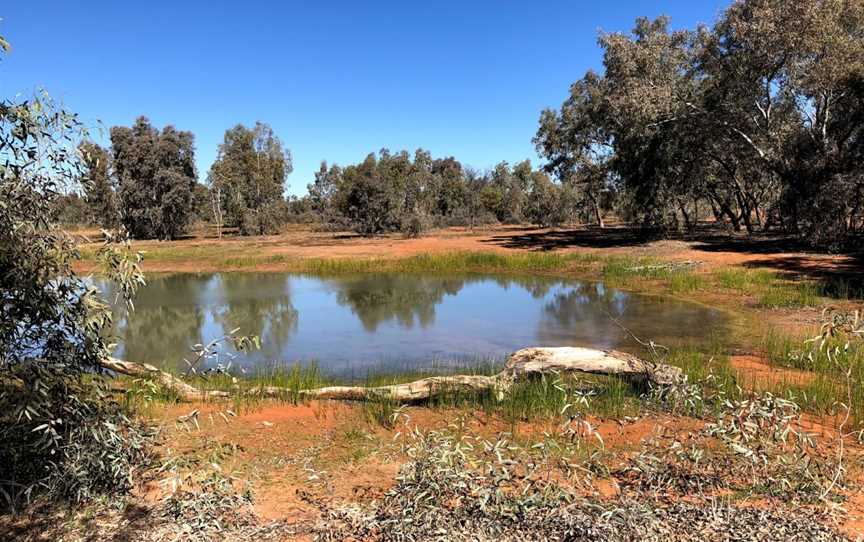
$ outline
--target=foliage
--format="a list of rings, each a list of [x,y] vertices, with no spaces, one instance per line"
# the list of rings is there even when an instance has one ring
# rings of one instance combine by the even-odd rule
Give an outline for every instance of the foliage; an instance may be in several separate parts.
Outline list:
[[[433,159],[427,151],[417,149],[413,158],[405,151],[394,154],[385,149],[376,154],[370,154],[362,163],[345,167],[322,165],[313,183],[308,186],[312,207],[326,223],[335,228],[347,227],[363,235],[375,235],[399,230],[409,236],[417,236],[432,225],[463,225],[472,227],[489,222],[517,223],[529,218],[541,224],[559,224],[571,218],[566,197],[561,197],[559,190],[542,172],[532,170],[530,162],[524,161],[512,167],[503,161],[487,173],[481,174],[463,166],[453,158]]]
[[[9,508],[42,494],[55,498],[85,500],[97,493],[121,491],[130,487],[130,474],[143,457],[142,434],[109,397],[99,372],[99,360],[110,351],[105,339],[112,316],[93,288],[74,273],[71,266],[77,255],[72,239],[56,228],[50,213],[62,191],[70,192],[82,175],[82,163],[76,144],[83,131],[77,118],[59,108],[44,93],[28,101],[0,101],[0,494]],[[135,262],[127,275],[139,277]]]
[[[589,199],[603,189],[618,193],[624,215],[658,232],[692,225],[700,202],[708,203],[716,219],[749,231],[780,227],[824,247],[836,249],[864,227],[864,171],[861,166],[864,107],[864,9],[860,2],[801,1],[792,6],[779,0],[744,0],[733,3],[712,27],[671,31],[668,18],[638,19],[631,34],[601,34],[605,70],[602,75],[590,72],[571,86],[570,95],[558,111],[544,110],[535,141],[541,154],[548,159],[547,167],[563,181],[575,178]]]
[[[112,229],[117,227],[119,220],[116,197],[109,174],[109,164],[110,158],[108,152],[98,145],[85,140],[80,146],[80,150],[87,179],[83,184],[87,187],[86,199],[90,212],[89,222],[98,224],[107,229]]]
[[[184,232],[194,215],[193,203],[196,180],[194,157],[194,136],[189,132],[178,131],[172,126],[167,126],[161,131],[151,126],[147,118],[139,117],[132,128],[115,126],[111,128],[112,160],[118,188],[117,194],[122,223],[134,238],[174,239]]]
[[[269,125],[259,122],[251,129],[238,125],[226,131],[216,160],[211,167],[208,178],[211,189],[219,194],[219,203],[226,225],[237,227],[243,235],[261,235],[274,232],[279,224],[279,204],[284,202],[283,195],[286,179],[293,169],[290,151],[285,150]]]
[[[68,227],[72,227],[93,224],[93,217],[91,209],[86,199],[74,192],[64,194],[58,194],[51,204],[51,220],[57,223]]]
[[[325,541],[346,539],[431,541],[436,540],[583,540],[590,541],[727,539],[732,532],[736,540],[844,540],[842,536],[820,524],[808,512],[735,505],[714,499],[690,500],[667,504],[653,500],[649,494],[604,500],[582,496],[554,474],[556,457],[581,473],[593,471],[593,456],[582,460],[568,452],[561,453],[541,442],[529,450],[519,447],[504,435],[488,440],[466,436],[455,426],[445,431],[411,432],[404,451],[410,459],[400,472],[396,485],[382,499],[366,504],[329,504],[305,497],[324,511],[323,517],[314,530],[318,540]]]

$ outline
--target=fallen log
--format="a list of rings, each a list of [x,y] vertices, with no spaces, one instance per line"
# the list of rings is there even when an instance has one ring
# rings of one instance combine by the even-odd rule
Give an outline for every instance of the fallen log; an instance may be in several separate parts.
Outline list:
[[[673,366],[648,362],[628,353],[612,350],[602,350],[578,347],[537,347],[519,350],[510,356],[502,372],[516,378],[523,378],[527,376],[554,373],[565,373],[570,372],[618,376],[633,379],[644,379],[660,385],[669,385],[681,378],[681,370]]]
[[[215,391],[202,390],[191,385],[176,377],[149,364],[126,361],[110,357],[102,360],[101,364],[103,368],[117,373],[137,378],[150,379],[175,392],[183,400],[189,402],[201,401],[210,398],[229,398],[230,394],[223,391]]]
[[[697,260],[697,261],[688,260],[686,261],[677,261],[663,264],[632,266],[625,269],[630,272],[651,271],[674,271],[694,268],[703,264],[705,262]]]
[[[353,386],[335,386],[295,391],[271,386],[251,388],[237,393],[267,397],[279,397],[295,393],[304,398],[363,401],[383,398],[400,402],[419,402],[444,393],[490,391],[501,399],[514,383],[543,375],[574,373],[610,375],[633,380],[645,380],[661,385],[668,385],[680,380],[681,372],[679,368],[663,364],[654,364],[624,352],[575,347],[563,347],[551,348],[539,347],[519,350],[510,356],[502,371],[493,375],[459,375],[430,377],[407,383],[375,387]],[[175,391],[181,399],[191,402],[207,399],[222,399],[232,396],[230,392],[201,390],[151,365],[108,358],[102,363],[103,367],[117,373],[140,378],[149,378]]]

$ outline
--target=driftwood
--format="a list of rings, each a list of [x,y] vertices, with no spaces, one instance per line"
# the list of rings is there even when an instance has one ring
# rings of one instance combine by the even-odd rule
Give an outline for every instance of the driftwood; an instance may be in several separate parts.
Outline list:
[[[611,375],[629,379],[646,380],[662,385],[668,385],[680,379],[681,371],[677,367],[661,364],[652,364],[629,354],[617,351],[572,347],[547,348],[539,347],[520,350],[511,355],[504,367],[499,373],[492,375],[459,375],[430,377],[408,383],[375,387],[351,386],[336,386],[296,391],[300,396],[311,399],[364,400],[383,398],[401,402],[417,402],[431,398],[438,394],[457,391],[468,392],[492,391],[500,398],[518,381],[546,374],[581,373]],[[201,390],[151,365],[108,358],[103,364],[105,368],[121,374],[142,378],[150,378],[173,390],[184,400],[192,402],[210,398],[227,398],[231,396],[230,392]],[[267,386],[248,389],[238,393],[268,397],[279,397],[292,392],[288,389]]]
[[[103,368],[121,374],[138,378],[150,379],[169,389],[173,390],[183,400],[189,402],[200,401],[209,398],[229,398],[230,394],[223,391],[206,391],[195,387],[172,375],[149,364],[126,361],[110,357],[102,360],[101,364]]]

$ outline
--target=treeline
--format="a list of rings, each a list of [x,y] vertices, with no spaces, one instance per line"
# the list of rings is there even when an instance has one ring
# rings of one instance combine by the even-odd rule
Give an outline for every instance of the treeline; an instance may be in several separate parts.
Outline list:
[[[108,150],[86,140],[79,148],[85,172],[81,184],[87,188],[83,197],[73,194],[61,199],[57,208],[58,219],[65,223],[94,223],[110,229],[122,224],[135,239],[173,239],[184,233],[195,219],[213,222],[220,230],[224,226],[236,228],[243,235],[275,232],[281,223],[280,217],[288,213],[284,196],[286,178],[292,169],[291,156],[269,126],[259,122],[252,128],[238,125],[226,131],[216,159],[209,172],[206,185],[198,182],[194,158],[194,135],[168,126],[160,130],[153,127],[146,117],[139,117],[132,127],[112,127],[110,131],[111,146]]]
[[[693,225],[699,203],[709,206],[717,220],[748,231],[776,229],[794,233],[822,247],[840,248],[864,227],[864,2],[833,0],[744,0],[733,3],[712,27],[671,31],[668,19],[638,19],[631,34],[601,34],[599,42],[604,52],[604,74],[589,72],[574,84],[560,110],[543,111],[535,143],[558,180],[579,186],[585,194],[615,193],[623,217],[659,233]]]
[[[504,162],[485,172],[465,167],[453,157],[435,158],[421,148],[413,154],[383,150],[352,166],[322,165],[304,197],[284,199],[285,178],[291,171],[291,156],[266,124],[228,129],[205,184],[195,182],[193,135],[167,127],[159,132],[142,118],[131,128],[112,128],[110,151],[89,144],[83,148],[94,193],[66,205],[73,214],[87,205],[92,216],[105,225],[121,222],[136,237],[175,238],[196,217],[249,234],[273,233],[283,222],[305,220],[369,235],[397,231],[416,236],[428,227],[528,222],[547,227],[574,221],[604,225],[604,215],[610,212],[650,234],[661,235],[694,228],[700,219],[708,216],[736,231],[779,231],[794,234],[822,247],[839,249],[864,232],[864,2],[836,0],[738,0],[711,27],[672,31],[667,18],[638,19],[631,33],[600,34],[604,73],[589,72],[573,84],[561,108],[542,112],[534,143],[544,162],[539,170],[526,161],[512,166]]]
[[[376,154],[369,154],[363,162],[345,167],[321,165],[313,183],[308,186],[308,206],[323,223],[337,229],[350,229],[365,235],[397,231],[418,236],[425,228],[458,225],[472,227],[483,224],[530,222],[545,226],[561,224],[571,218],[579,207],[578,195],[567,187],[553,183],[545,172],[533,169],[528,159],[511,167],[507,162],[501,162],[488,172],[481,172],[464,166],[453,157],[433,159],[430,153],[420,148],[411,156],[406,150],[394,154],[385,149]]]
[[[216,159],[207,176],[206,184],[198,183],[194,162],[194,135],[168,126],[159,131],[141,116],[132,127],[112,127],[110,148],[104,149],[90,141],[81,144],[87,191],[82,197],[74,194],[63,197],[57,207],[60,223],[96,223],[108,229],[123,225],[134,238],[175,239],[197,219],[214,225],[220,233],[223,227],[233,228],[242,235],[261,235],[278,231],[288,221],[312,221],[330,229],[351,230],[367,236],[396,231],[417,236],[430,227],[463,226],[528,222],[543,226],[555,226],[580,217],[586,208],[583,196],[574,186],[554,182],[545,171],[533,169],[529,160],[511,166],[503,161],[485,173],[465,166],[453,157],[433,158],[429,152],[419,148],[412,156],[406,151],[392,153],[386,149],[371,154],[359,164],[344,166],[322,164],[303,198],[284,198],[286,178],[292,169],[292,158],[268,125],[259,122],[252,128],[238,125],[226,131]],[[602,216],[597,204],[590,206],[592,216]]]

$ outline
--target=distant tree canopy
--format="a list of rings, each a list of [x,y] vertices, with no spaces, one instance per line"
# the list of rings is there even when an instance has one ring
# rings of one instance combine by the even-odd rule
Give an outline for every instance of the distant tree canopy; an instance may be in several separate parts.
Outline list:
[[[727,221],[736,229],[782,228],[818,243],[839,247],[849,235],[864,229],[864,160],[864,2],[821,1],[743,0],[731,4],[713,27],[670,32],[668,18],[638,19],[631,34],[601,34],[600,44],[604,51],[604,74],[589,73],[572,85],[570,95],[559,111],[544,110],[535,140],[538,150],[548,161],[547,168],[564,183],[576,185],[587,200],[596,203],[602,192],[618,193],[625,216],[657,232],[692,224],[699,201],[707,202],[717,219]]]
[[[210,188],[218,194],[218,202],[226,225],[238,227],[243,235],[257,234],[261,235],[274,231],[279,224],[278,215],[284,202],[284,194],[286,179],[293,169],[290,151],[285,150],[269,125],[259,122],[251,129],[239,124],[225,132],[224,141],[220,146],[217,159],[211,167],[208,178]]]
[[[112,147],[112,161],[118,189],[117,193],[122,223],[135,238],[174,239],[184,232],[194,214],[193,206],[196,177],[194,158],[194,137],[191,132],[179,131],[168,125],[161,131],[151,126],[147,118],[139,116],[133,127],[113,127],[110,132]]]
[[[246,236],[273,232],[287,220],[318,219],[331,228],[350,229],[367,236],[396,231],[418,236],[427,227],[529,222],[546,227],[577,220],[602,227],[609,212],[655,236],[692,228],[706,214],[737,232],[775,230],[797,235],[824,248],[839,249],[864,235],[864,2],[835,0],[736,0],[712,26],[672,31],[667,18],[638,18],[630,33],[601,33],[598,42],[603,51],[603,73],[588,72],[574,83],[560,108],[543,111],[533,142],[543,161],[542,170],[533,170],[528,160],[512,165],[502,161],[486,173],[469,169],[452,157],[434,159],[426,150],[372,153],[357,165],[321,165],[305,197],[285,200],[285,182],[292,169],[292,157],[266,123],[228,129],[204,186],[195,183],[193,136],[169,126],[159,132],[142,116],[132,128],[112,128],[110,160],[96,144],[82,147],[89,190],[85,195],[90,211],[87,219],[110,227],[118,218],[136,238],[175,238],[195,218],[233,227]],[[82,215],[82,201],[70,195],[56,215],[67,221]]]
[[[562,222],[568,217],[566,212],[543,216],[530,211],[530,205],[536,205],[535,186],[541,186],[545,194],[557,194],[557,189],[544,173],[532,170],[530,162],[526,161],[511,167],[504,161],[484,176],[465,168],[455,158],[433,159],[429,152],[419,149],[411,156],[406,150],[394,154],[385,149],[376,154],[369,154],[363,162],[345,167],[323,163],[313,182],[308,187],[312,208],[327,222],[337,227],[347,227],[363,235],[374,235],[387,232],[400,231],[414,236],[430,225],[462,224],[472,226],[482,222],[498,221],[519,222],[528,217],[541,223]]]
[[[86,200],[89,210],[89,221],[100,225],[104,228],[109,229],[115,228],[118,224],[119,218],[115,193],[113,189],[109,171],[109,163],[110,157],[107,151],[98,145],[89,141],[85,141],[79,145],[79,151],[82,157],[84,172],[83,184],[86,188]]]

